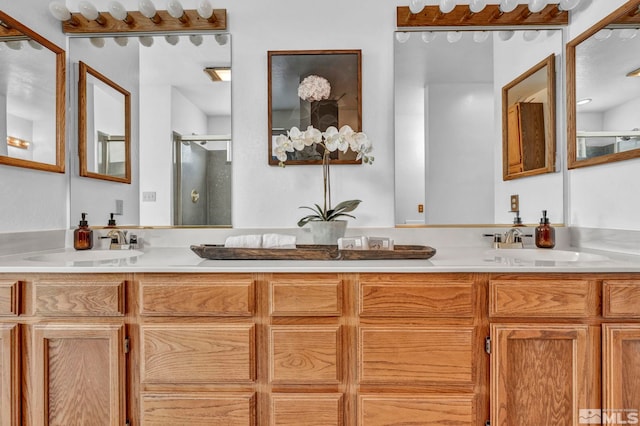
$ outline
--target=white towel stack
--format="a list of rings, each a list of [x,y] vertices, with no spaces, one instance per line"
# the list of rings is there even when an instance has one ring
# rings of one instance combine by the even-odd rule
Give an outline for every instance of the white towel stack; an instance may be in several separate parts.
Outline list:
[[[278,234],[268,233],[270,234],[256,235],[249,235],[231,236],[226,238],[224,246],[231,248],[296,248],[296,236],[283,234]]]
[[[262,248],[262,235],[241,235],[239,236],[231,236],[226,238],[225,243],[225,247],[236,248]]]

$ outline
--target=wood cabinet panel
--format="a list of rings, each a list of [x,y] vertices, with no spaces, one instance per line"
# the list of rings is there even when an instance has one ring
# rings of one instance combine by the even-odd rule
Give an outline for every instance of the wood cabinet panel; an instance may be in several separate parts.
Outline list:
[[[636,280],[605,280],[603,283],[603,316],[611,318],[640,318],[640,281]]]
[[[492,342],[491,359],[491,420],[498,425],[578,425],[578,408],[599,408],[598,378],[599,374],[597,355],[599,344],[594,338],[596,327],[591,329],[586,325],[530,325],[522,324],[512,325],[492,324],[491,329]]]
[[[358,350],[358,367],[360,383],[385,383],[412,384],[416,383],[473,384],[474,380],[474,329],[470,327],[383,327],[361,326],[359,331]]]
[[[474,313],[473,282],[404,283],[400,282],[396,283],[372,282],[363,281],[360,287],[360,297],[359,310],[360,316],[377,316],[400,317],[404,316],[425,317],[472,317]]]
[[[342,394],[275,394],[271,396],[270,419],[269,425],[274,426],[342,426],[344,423],[344,406]]]
[[[95,280],[91,278],[72,280],[68,282],[47,280],[37,280],[32,283],[32,291],[34,314],[44,316],[72,316],[76,317],[89,316],[123,316],[125,312],[125,301],[124,297],[125,281],[114,277],[110,280],[106,279]]]
[[[0,425],[19,425],[19,385],[20,381],[18,367],[19,365],[18,324],[0,324]]]
[[[631,420],[626,417],[632,412],[624,410],[640,410],[640,324],[603,324],[603,398],[605,413],[621,415],[623,420]]]
[[[271,316],[339,316],[342,312],[342,281],[338,279],[316,280],[303,281],[278,279],[269,282],[269,299],[270,303],[269,307]]]
[[[59,324],[36,324],[33,331],[35,360],[31,366],[33,374],[34,424],[59,425],[76,425],[83,424],[116,426],[124,424],[125,419],[124,354],[123,344],[124,338],[124,327],[120,325],[97,324],[91,325]]]
[[[141,425],[148,426],[180,425],[201,426],[219,425],[232,426],[246,426],[255,425],[255,395],[251,393],[178,393],[167,394],[144,394],[141,399]]]
[[[8,281],[0,280],[0,316],[17,316],[19,313],[19,306],[18,302],[19,294],[19,282],[15,281]]]
[[[230,382],[246,383],[255,380],[255,328],[253,324],[236,325],[232,324],[217,325],[203,324],[183,324],[163,323],[165,324],[142,325],[140,329],[141,339],[141,382],[146,383],[157,383],[176,384]]]
[[[218,282],[191,282],[187,279],[178,281],[166,282],[157,280],[140,282],[141,315],[149,316],[252,316],[255,309],[255,289],[253,280],[245,280]]]
[[[476,409],[475,398],[470,395],[451,395],[447,396],[433,395],[396,395],[392,394],[380,395],[365,394],[358,397],[358,418],[357,425],[362,426],[390,426],[413,425],[417,426],[458,425],[476,425]]]
[[[527,280],[492,280],[489,284],[489,314],[493,317],[539,317],[562,318],[574,318],[598,315],[598,300],[597,289],[595,281],[581,280]]]
[[[270,326],[270,344],[269,363],[270,381],[274,383],[309,384],[336,384],[340,382],[341,376],[341,326],[321,326],[310,325],[306,326]]]

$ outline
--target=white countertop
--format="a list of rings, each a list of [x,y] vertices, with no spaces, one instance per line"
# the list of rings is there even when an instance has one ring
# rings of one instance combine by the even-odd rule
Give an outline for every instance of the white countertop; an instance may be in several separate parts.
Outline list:
[[[111,253],[97,250],[81,253],[71,248],[59,249],[5,256],[0,256],[0,273],[91,273],[176,272],[191,273],[195,272],[224,273],[242,272],[289,273],[368,273],[500,272],[535,273],[551,272],[588,273],[640,272],[640,256],[618,254],[610,252],[569,248],[565,250],[526,249],[520,252],[516,250],[497,251],[486,247],[465,247],[437,249],[435,256],[427,260],[347,260],[325,261],[290,260],[263,260],[259,261],[237,260],[207,260],[199,257],[187,247],[156,247],[144,249],[139,255],[114,259],[95,259],[102,256],[110,257]],[[117,255],[127,256],[131,253],[121,253]]]

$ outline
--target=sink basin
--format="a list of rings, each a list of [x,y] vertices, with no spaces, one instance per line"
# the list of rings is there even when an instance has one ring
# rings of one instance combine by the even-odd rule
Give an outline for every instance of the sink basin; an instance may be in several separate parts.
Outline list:
[[[564,250],[534,249],[497,249],[486,252],[487,257],[512,259],[518,261],[527,262],[542,261],[565,262],[594,262],[611,260],[607,257],[602,255],[574,251]]]
[[[29,257],[25,260],[44,262],[86,262],[105,261],[123,259],[142,255],[144,253],[138,250],[87,250],[83,251],[68,251],[42,254]]]

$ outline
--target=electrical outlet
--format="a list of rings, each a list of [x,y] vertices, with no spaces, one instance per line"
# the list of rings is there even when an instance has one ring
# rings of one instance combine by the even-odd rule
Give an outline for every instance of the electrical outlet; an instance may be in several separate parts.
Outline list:
[[[519,207],[519,195],[515,194],[510,196],[510,204],[511,212],[515,212],[520,210]]]
[[[418,204],[418,211],[419,213],[423,213],[424,211],[424,205],[422,204]]]
[[[142,193],[142,201],[145,202],[155,202],[156,200],[156,192],[154,191],[146,191]]]

